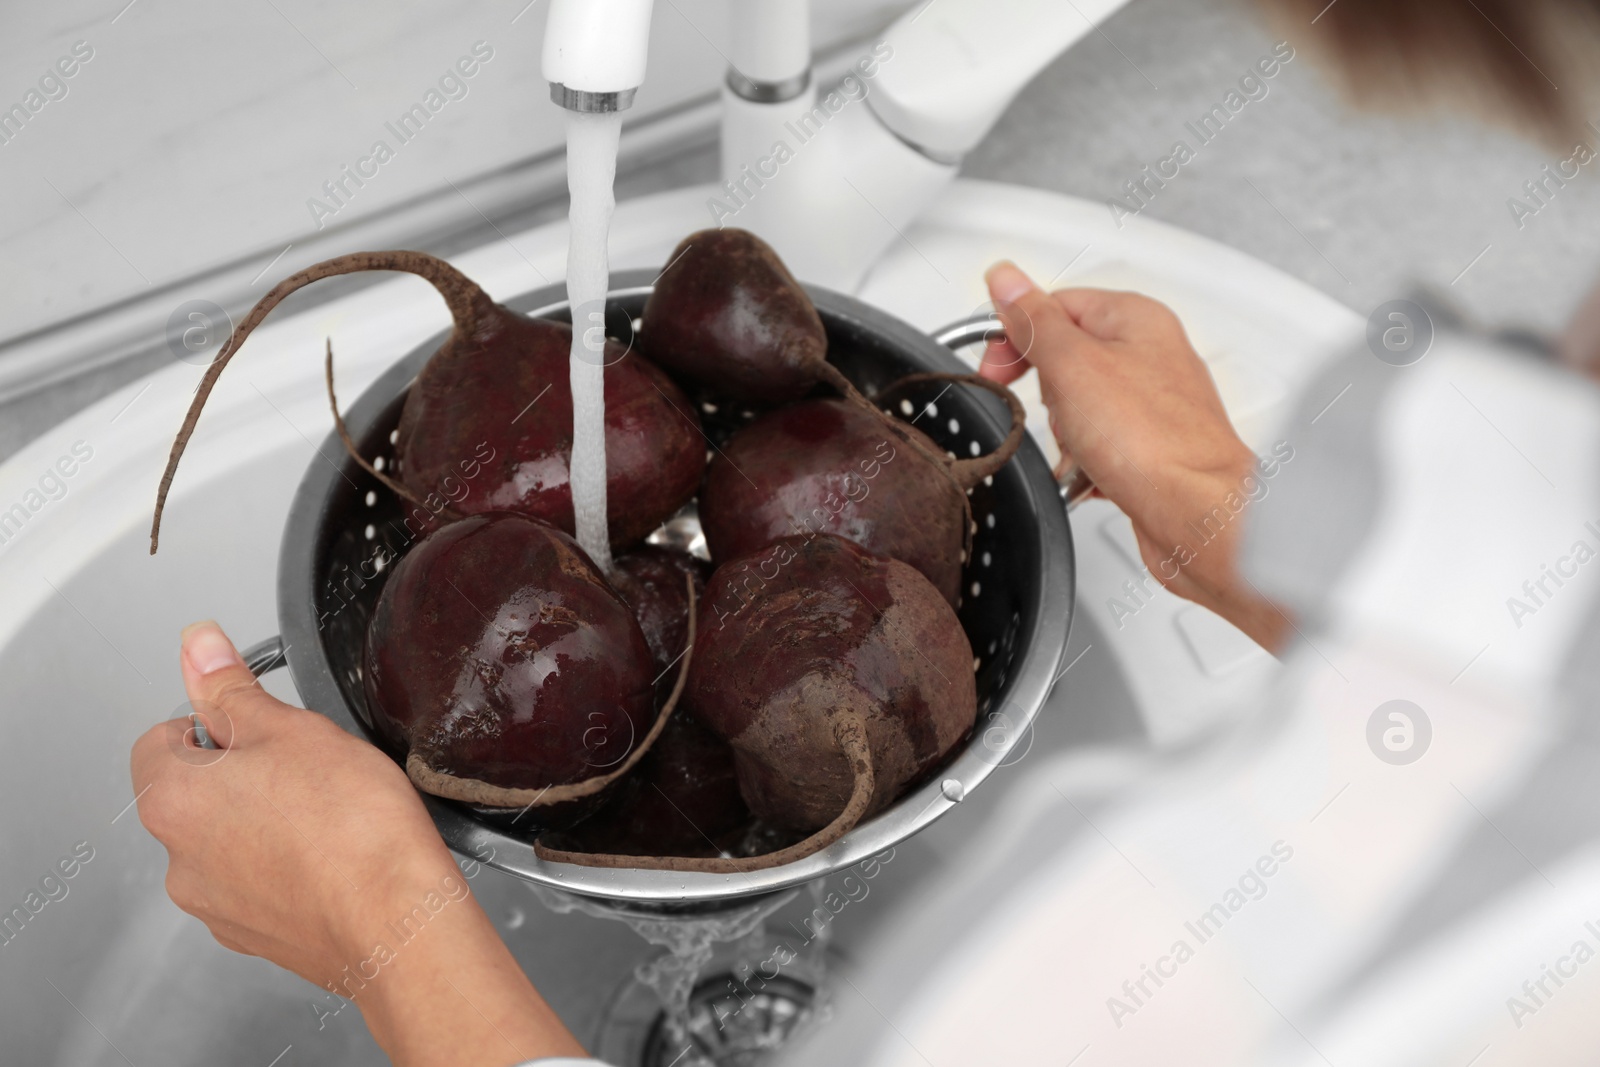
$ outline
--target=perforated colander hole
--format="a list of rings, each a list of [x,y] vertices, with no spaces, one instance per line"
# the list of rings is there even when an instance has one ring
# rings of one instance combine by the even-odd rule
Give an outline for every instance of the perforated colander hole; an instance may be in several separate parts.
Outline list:
[[[998,640],[990,640],[988,647],[988,654],[992,656],[996,652],[998,645]]]
[[[374,469],[381,472],[385,469],[386,463],[385,457],[381,456],[374,457],[373,464]]]
[[[994,513],[991,512],[985,516],[984,523],[990,529],[994,529],[996,525],[996,519]]]
[[[946,450],[947,457],[952,460],[957,459],[956,454],[952,451]]]
[[[641,331],[643,327],[643,319],[637,317],[632,319],[630,324],[633,332],[637,333]]]
[[[981,659],[978,657],[974,657],[972,668],[975,674],[980,670],[981,664]]]
[[[915,409],[913,403],[908,399],[902,399],[900,402],[900,410],[902,414],[908,416],[912,415]]]
[[[925,413],[931,417],[937,418],[939,412],[935,402],[929,402],[926,406]]]
[[[701,404],[703,412],[707,414],[716,414],[719,410],[717,405],[714,402],[706,401]]]
[[[948,430],[952,434],[958,434],[960,431],[960,422],[955,418],[950,418],[947,423]]]
[[[389,559],[384,555],[380,553],[374,557],[373,563],[374,573],[382,573],[386,568]]]
[[[986,486],[991,486],[995,483],[992,475],[984,476],[983,483]]]
[[[981,595],[982,588],[980,583],[975,581],[971,585],[969,590],[971,596],[975,598]]]
[[[369,524],[365,527],[364,534],[365,538],[370,541],[375,539],[376,533],[376,529],[374,525]]]
[[[368,491],[365,497],[365,503],[367,507],[372,507],[376,505],[377,497],[375,491]]]
[[[981,454],[982,448],[980,442],[975,439],[969,442],[969,451],[971,455],[975,457]]]
[[[981,558],[982,564],[985,568],[991,566],[992,560],[992,555],[988,552],[984,552]]]
[[[394,429],[389,435],[389,442],[392,444],[397,444],[398,440],[398,429]]]

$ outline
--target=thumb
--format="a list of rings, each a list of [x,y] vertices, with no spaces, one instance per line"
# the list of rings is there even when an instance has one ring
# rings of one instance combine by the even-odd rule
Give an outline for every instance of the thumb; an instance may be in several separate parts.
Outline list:
[[[1005,341],[992,343],[985,352],[981,374],[1003,382],[1015,381],[1031,364],[1045,376],[1078,343],[1084,339],[1084,334],[1059,303],[1037,285],[1013,263],[1003,260],[991,267],[985,275],[992,301],[1006,332]]]
[[[181,666],[185,689],[193,712],[199,716],[213,740],[222,748],[231,748],[240,730],[251,721],[279,706],[279,702],[264,691],[229,638],[215,622],[209,620],[187,626],[181,634]]]

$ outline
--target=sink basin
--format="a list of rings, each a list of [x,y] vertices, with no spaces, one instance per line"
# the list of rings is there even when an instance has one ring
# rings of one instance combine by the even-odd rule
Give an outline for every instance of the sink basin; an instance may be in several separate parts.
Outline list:
[[[8,754],[0,801],[14,814],[0,831],[0,912],[23,908],[0,940],[0,1018],[9,1062],[36,1064],[359,1064],[384,1062],[353,1010],[267,963],[230,954],[164,896],[165,853],[137,822],[128,775],[128,749],[150,724],[183,713],[175,635],[186,622],[213,616],[243,645],[275,633],[274,577],[280,528],[294,488],[330,426],[319,368],[324,335],[334,337],[342,396],[354,397],[391,362],[448,322],[443,305],[416,279],[398,278],[301,314],[269,319],[220,382],[174,485],[157,558],[145,551],[157,476],[201,369],[179,362],[71,418],[0,467],[0,514],[18,503],[26,516],[0,528],[0,678],[5,678],[0,750]],[[1008,255],[1043,280],[1142,288],[1166,299],[1183,313],[1249,443],[1263,448],[1283,399],[1360,322],[1328,299],[1222,246],[1140,219],[1118,230],[1102,206],[1012,187],[962,181],[873,271],[860,295],[928,329],[973,312],[983,299],[979,272],[989,260]],[[1099,501],[1075,511],[1080,605],[1068,669],[1020,759],[1093,743],[1166,746],[1208,725],[1243,692],[1268,680],[1276,666],[1217,618],[1158,591],[1145,594],[1131,619],[1102,606],[1139,572],[1125,518]],[[547,910],[515,879],[474,865],[471,885],[534,980],[582,1040],[596,1039],[608,1000],[652,949],[619,922]],[[846,956],[977,831],[1016,776],[1001,770],[931,829],[898,848],[865,898],[835,920],[833,946]],[[659,266],[682,234],[707,224],[705,188],[690,188],[620,204],[611,243],[616,268]],[[500,298],[560,277],[565,258],[565,226],[551,224],[460,256],[455,263]],[[64,855],[93,849],[58,900],[28,895]],[[267,688],[291,702],[296,696],[282,672],[266,678]]]

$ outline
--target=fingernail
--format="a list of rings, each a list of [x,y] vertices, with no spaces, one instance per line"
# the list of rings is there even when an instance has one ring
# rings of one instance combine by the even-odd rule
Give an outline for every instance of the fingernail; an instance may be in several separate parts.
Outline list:
[[[992,295],[997,301],[1014,302],[1034,290],[1036,286],[1028,276],[1009,260],[1002,260],[989,268],[984,277]]]
[[[204,675],[243,663],[232,643],[214,621],[207,620],[187,626],[181,634],[183,653],[188,662],[199,674]]]

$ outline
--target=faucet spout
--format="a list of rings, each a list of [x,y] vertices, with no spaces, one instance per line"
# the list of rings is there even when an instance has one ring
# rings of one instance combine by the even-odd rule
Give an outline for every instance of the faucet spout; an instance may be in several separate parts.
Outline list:
[[[645,78],[652,0],[551,0],[542,52],[542,73],[550,84],[552,101],[567,110],[586,113],[616,112],[630,108],[637,89]]]

